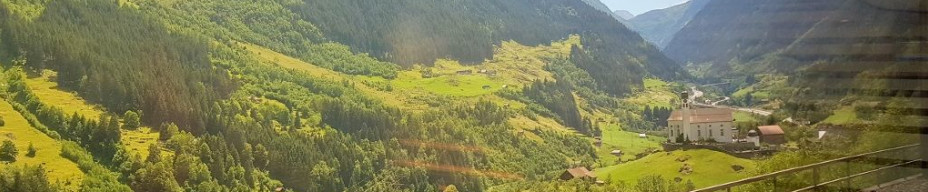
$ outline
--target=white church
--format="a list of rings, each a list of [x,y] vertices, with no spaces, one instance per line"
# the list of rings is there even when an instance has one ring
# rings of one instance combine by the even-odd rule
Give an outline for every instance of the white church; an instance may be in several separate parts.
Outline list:
[[[694,142],[703,141],[713,141],[723,143],[732,143],[735,132],[733,124],[734,120],[732,110],[728,109],[706,108],[694,108],[690,100],[687,92],[683,92],[681,96],[683,101],[679,109],[673,111],[668,119],[668,125],[667,129],[669,142],[674,143],[678,143],[678,141],[690,141]]]

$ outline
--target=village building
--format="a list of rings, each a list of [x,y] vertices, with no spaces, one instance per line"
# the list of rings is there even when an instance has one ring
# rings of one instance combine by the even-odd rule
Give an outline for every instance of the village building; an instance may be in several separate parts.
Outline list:
[[[753,143],[757,146],[765,145],[779,145],[786,144],[785,133],[780,126],[776,125],[768,125],[766,126],[760,126],[755,129],[748,132],[748,136],[747,138],[748,142]]]
[[[620,150],[614,150],[609,153],[615,156],[620,156],[618,157],[622,156],[622,151]]]
[[[679,109],[673,111],[668,119],[668,126],[666,129],[668,133],[668,139],[670,143],[709,141],[713,141],[723,143],[733,143],[732,137],[736,134],[730,130],[735,127],[733,125],[734,120],[732,111],[729,109],[705,108],[694,108],[689,100],[689,94],[685,92],[680,96],[683,100]]]
[[[595,179],[596,177],[594,173],[589,170],[585,167],[577,167],[575,168],[567,169],[561,174],[559,178],[562,180],[581,179]]]
[[[473,74],[473,70],[459,70],[461,71],[457,71],[456,74],[459,75],[469,75]]]

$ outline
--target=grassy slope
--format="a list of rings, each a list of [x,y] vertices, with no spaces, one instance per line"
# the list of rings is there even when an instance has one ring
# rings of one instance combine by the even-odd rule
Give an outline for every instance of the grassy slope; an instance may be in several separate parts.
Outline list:
[[[844,124],[848,124],[855,123],[859,121],[853,107],[851,106],[845,106],[834,111],[833,114],[821,122],[822,123],[827,123],[840,125]]]
[[[269,64],[289,69],[299,70],[305,72],[314,77],[339,81],[346,81],[353,82],[356,88],[361,90],[366,93],[370,93],[369,96],[379,99],[385,103],[392,106],[408,109],[421,109],[428,106],[420,102],[411,101],[411,98],[403,96],[405,94],[397,94],[378,90],[363,83],[358,82],[358,80],[363,81],[369,79],[375,79],[384,80],[381,78],[360,78],[353,80],[347,75],[331,70],[320,67],[286,55],[279,53],[261,46],[247,43],[238,43],[252,53],[256,58],[260,59]]]
[[[624,182],[633,186],[638,178],[651,174],[661,175],[665,179],[672,179],[676,177],[681,177],[683,181],[692,180],[696,187],[705,187],[732,181],[749,176],[748,173],[756,169],[756,162],[750,160],[737,158],[724,153],[708,150],[689,150],[685,151],[662,152],[650,155],[642,159],[623,164],[603,168],[595,170],[599,179],[609,182]],[[689,164],[694,173],[684,175],[678,172],[684,163]],[[736,173],[731,167],[733,165],[741,165],[746,169]],[[676,160],[682,157],[690,157],[684,162],[680,162]]]
[[[10,164],[0,163],[0,167],[7,166],[38,165],[42,165],[47,172],[50,182],[62,184],[65,191],[76,191],[85,175],[74,162],[64,158],[60,155],[62,144],[32,127],[21,115],[14,110],[10,104],[0,99],[0,114],[6,122],[5,126],[0,127],[0,140],[12,140],[20,152],[15,163]],[[36,157],[27,157],[26,154],[30,141],[37,150]]]
[[[671,101],[677,99],[677,95],[671,91],[670,84],[659,79],[644,79],[644,85],[645,89],[644,90],[633,95],[625,100],[626,102],[638,105],[642,107],[649,106],[672,107]]]
[[[502,98],[493,94],[505,85],[511,89],[519,89],[522,85],[538,79],[546,79],[553,80],[553,74],[544,70],[544,59],[549,58],[565,58],[569,56],[571,46],[579,44],[579,36],[573,36],[565,40],[535,47],[522,45],[512,42],[505,42],[496,49],[496,54],[493,59],[479,65],[471,65],[465,66],[455,61],[447,60],[439,60],[434,67],[419,67],[399,72],[398,78],[391,80],[378,77],[360,76],[350,76],[316,66],[260,46],[244,43],[239,43],[253,53],[255,57],[270,65],[303,71],[312,76],[340,81],[348,81],[354,83],[355,87],[375,98],[379,98],[386,104],[401,108],[413,110],[429,108],[428,102],[433,102],[438,98],[452,98],[456,101],[467,101],[488,100],[519,110],[525,107],[525,103]],[[515,127],[525,130],[543,129],[561,131],[567,131],[571,130],[551,119],[539,116],[536,121],[520,115],[516,115],[507,122]],[[476,73],[478,69],[484,69],[496,71],[497,75],[492,77],[485,74]],[[422,78],[422,70],[429,70],[438,77]],[[456,75],[457,71],[467,69],[474,70],[472,75]],[[380,85],[390,85],[394,90],[383,90],[367,84]],[[524,132],[528,137],[539,139],[530,132]],[[490,85],[490,89],[484,89],[483,85]]]
[[[430,93],[447,96],[464,97],[472,97],[490,94],[503,88],[504,85],[511,88],[517,88],[536,80],[554,80],[553,75],[544,69],[546,59],[553,58],[565,58],[569,57],[571,45],[580,45],[579,36],[572,36],[566,40],[554,42],[549,45],[527,46],[510,41],[504,42],[496,48],[493,59],[484,62],[478,65],[471,65],[465,66],[455,61],[445,60],[438,60],[433,67],[422,67],[415,69],[401,72],[398,78],[392,82],[395,87],[406,90],[424,90]],[[497,75],[491,75],[476,73],[480,70],[496,71]],[[462,70],[471,70],[475,73],[468,75],[459,75],[455,73]],[[433,78],[422,78],[422,71],[431,71]],[[490,89],[484,89],[483,85],[489,85]]]
[[[734,111],[733,116],[734,117],[736,122],[759,122],[759,121],[755,115],[747,112],[739,111]]]
[[[627,161],[634,160],[636,155],[644,152],[650,149],[661,149],[660,143],[667,139],[663,137],[650,136],[646,139],[638,137],[638,133],[623,131],[621,129],[618,125],[613,124],[613,125],[604,126],[602,129],[602,134],[603,146],[597,149],[597,154],[599,157],[600,165],[607,166],[616,164],[620,157],[622,161]],[[621,157],[610,154],[614,150],[622,150],[623,153]]]
[[[91,105],[86,101],[76,96],[76,94],[58,89],[57,83],[50,79],[57,74],[51,71],[46,70],[39,76],[27,78],[26,82],[32,92],[44,103],[61,108],[65,114],[69,115],[76,113],[90,119],[98,119],[103,114],[101,106]]]
[[[56,82],[50,80],[55,74],[55,72],[46,70],[42,72],[41,76],[34,77],[26,79],[26,83],[30,88],[38,97],[41,101],[49,105],[59,107],[67,114],[77,113],[91,119],[98,119],[105,112],[101,107],[91,104],[84,100],[74,93],[59,89]],[[139,153],[144,159],[148,154],[148,146],[153,143],[157,142],[158,134],[147,127],[143,127],[137,130],[122,130],[121,142],[129,151]]]
[[[471,97],[490,94],[503,88],[504,83],[501,77],[492,77],[482,74],[458,75],[454,73],[455,71],[468,69],[476,71],[475,67],[465,67],[455,61],[445,60],[440,60],[435,63],[441,70],[433,70],[441,72],[441,76],[429,78],[423,78],[420,71],[405,71],[399,74],[397,80],[392,81],[392,85],[397,88],[405,90],[421,90],[440,95],[458,97]],[[490,86],[485,90],[483,86]]]

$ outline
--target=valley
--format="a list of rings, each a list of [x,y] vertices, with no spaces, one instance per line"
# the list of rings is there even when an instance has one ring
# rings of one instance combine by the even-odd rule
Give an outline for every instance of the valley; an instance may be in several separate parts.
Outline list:
[[[789,0],[753,1],[697,0],[635,16],[614,12],[599,0],[483,0],[442,2],[403,0],[393,2],[306,0],[280,1],[195,0],[185,1],[157,0],[0,0],[0,141],[6,141],[0,150],[0,191],[556,191],[690,191],[842,157],[911,144],[919,140],[910,128],[925,122],[911,110],[923,106],[907,97],[920,97],[925,84],[908,84],[888,77],[910,69],[897,58],[921,54],[920,42],[897,47],[890,38],[828,39],[828,35],[845,29],[864,36],[900,35],[905,40],[920,39],[926,30],[910,28],[918,22],[905,19],[882,23],[867,19],[918,17],[924,13],[872,10],[866,2],[835,0],[812,2]],[[863,172],[911,157],[901,155],[877,159],[862,159],[846,165]],[[780,186],[795,188],[818,184],[819,172],[784,177]],[[878,178],[860,178],[859,183],[878,184],[900,171],[880,174]],[[771,190],[766,182],[752,182],[739,187],[753,191]],[[860,67],[856,60],[874,61],[887,67]],[[869,51],[888,48],[903,55]],[[864,31],[857,21],[875,28]],[[835,67],[852,71],[833,74]]]

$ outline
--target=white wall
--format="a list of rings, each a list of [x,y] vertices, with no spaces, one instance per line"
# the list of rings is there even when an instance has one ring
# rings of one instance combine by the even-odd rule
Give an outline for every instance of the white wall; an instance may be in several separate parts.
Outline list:
[[[684,139],[688,138],[692,141],[697,141],[709,139],[715,140],[716,142],[729,143],[733,142],[732,139],[734,134],[732,130],[733,126],[732,122],[697,123],[689,125],[690,130],[684,130],[683,121],[669,121],[667,131],[668,129],[669,138],[671,142],[676,142],[676,138],[682,131]]]

